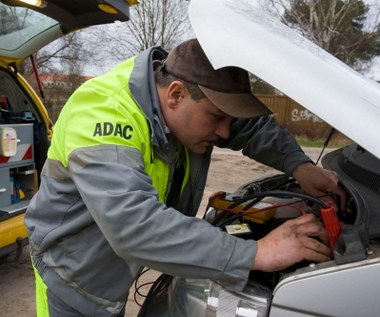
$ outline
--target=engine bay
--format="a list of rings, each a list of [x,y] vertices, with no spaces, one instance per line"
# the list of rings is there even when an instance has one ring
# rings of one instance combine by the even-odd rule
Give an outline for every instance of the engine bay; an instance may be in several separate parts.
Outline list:
[[[246,239],[258,240],[286,221],[307,213],[312,213],[323,222],[327,232],[333,257],[336,264],[343,264],[365,259],[369,245],[369,240],[367,228],[363,219],[368,218],[365,214],[369,211],[361,205],[361,196],[355,191],[355,187],[342,185],[346,189],[348,197],[346,210],[342,211],[339,197],[329,194],[322,197],[316,197],[306,194],[294,179],[284,174],[277,174],[242,185],[234,193],[218,192],[213,194],[209,199],[209,204],[203,218],[213,225],[218,227],[230,234]],[[311,264],[305,260],[282,271],[269,273],[254,271],[250,272],[253,280],[273,290],[281,279],[286,275]]]

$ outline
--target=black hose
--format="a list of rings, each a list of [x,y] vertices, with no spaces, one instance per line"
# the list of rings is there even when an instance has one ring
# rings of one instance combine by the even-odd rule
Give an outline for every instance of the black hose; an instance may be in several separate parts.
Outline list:
[[[317,203],[319,205],[324,208],[328,208],[329,207],[322,199],[307,194],[278,190],[274,190],[276,191],[265,191],[251,194],[236,200],[227,208],[232,209],[241,204],[252,199],[256,198],[259,200],[258,201],[265,197],[270,197],[295,198],[293,197],[299,198]],[[243,211],[247,210],[257,202],[253,203],[253,205],[252,202],[246,206],[242,209]]]

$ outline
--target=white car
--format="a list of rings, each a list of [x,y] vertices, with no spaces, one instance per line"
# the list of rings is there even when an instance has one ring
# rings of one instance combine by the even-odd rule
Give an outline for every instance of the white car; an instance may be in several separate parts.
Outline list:
[[[203,48],[214,67],[235,66],[243,68],[272,85],[347,136],[356,143],[325,156],[321,162],[326,168],[336,171],[349,195],[347,214],[340,213],[338,201],[337,207],[325,206],[323,201],[306,196],[292,179],[282,174],[245,184],[234,192],[221,197],[218,206],[229,203],[230,209],[241,204],[248,210],[260,202],[273,203],[280,201],[290,208],[279,207],[266,223],[260,224],[245,216],[223,211],[217,207],[209,210],[206,219],[227,232],[226,225],[244,223],[253,232],[241,236],[245,239],[256,239],[270,231],[276,224],[294,216],[294,199],[298,202],[297,208],[314,213],[323,219],[328,211],[324,224],[328,230],[334,257],[332,261],[319,264],[303,262],[282,271],[273,273],[252,272],[246,288],[240,293],[230,293],[213,281],[162,277],[154,286],[139,316],[206,317],[274,317],[339,316],[343,317],[380,316],[380,187],[380,146],[378,141],[380,116],[380,87],[378,83],[365,78],[332,56],[247,1],[219,0],[191,0],[189,12],[192,27]],[[167,293],[162,291],[168,286]]]

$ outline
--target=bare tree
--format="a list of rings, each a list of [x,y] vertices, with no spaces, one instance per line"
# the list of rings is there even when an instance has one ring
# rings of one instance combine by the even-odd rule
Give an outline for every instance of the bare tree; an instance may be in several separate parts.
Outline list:
[[[372,12],[369,20],[369,11],[371,7],[360,0],[268,0],[267,4],[271,5],[271,10],[279,15],[285,24],[300,31],[303,35],[347,64],[359,70],[364,70],[369,66],[372,59],[380,54],[380,43],[379,39],[380,33],[380,12],[378,8],[372,6]]]
[[[188,2],[184,0],[140,0],[139,4],[131,7],[130,16],[130,21],[111,25],[99,28],[92,28],[89,32],[92,42],[99,43],[99,39],[107,45],[102,45],[101,50],[107,54],[107,58],[111,57],[118,61],[123,60],[144,50],[155,45],[159,45],[167,49],[170,49],[182,41],[189,34],[190,26],[187,15],[187,10]],[[93,48],[94,52],[98,49]]]
[[[75,76],[80,77],[83,72],[83,65],[87,59],[90,53],[83,47],[79,32],[66,35],[62,38],[55,41],[49,45],[35,53],[33,57],[39,74],[64,74],[71,77]],[[20,67],[20,71],[31,83],[36,89],[38,84],[34,81],[35,75],[33,66],[30,59],[27,59]],[[77,87],[73,87],[72,91],[65,91],[63,94],[67,97]],[[74,86],[78,86],[76,83]]]
[[[91,53],[87,50],[79,33],[71,33],[53,42],[44,48],[35,53],[34,56],[36,63],[40,72],[49,73],[74,73],[81,74],[83,69],[83,64],[87,59]],[[33,70],[30,63],[26,63],[24,66],[24,74],[28,74],[34,71]]]

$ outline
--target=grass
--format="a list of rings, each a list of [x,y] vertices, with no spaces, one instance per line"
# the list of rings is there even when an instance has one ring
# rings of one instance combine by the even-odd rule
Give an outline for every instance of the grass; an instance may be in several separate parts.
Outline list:
[[[309,147],[313,147],[320,148],[324,146],[324,144],[325,140],[319,139],[315,140],[305,139],[307,138],[296,137],[297,142],[300,146]],[[344,137],[345,138],[339,137],[341,138],[332,138],[329,143],[327,147],[330,148],[338,148],[346,146],[352,143],[353,142],[349,139]]]

